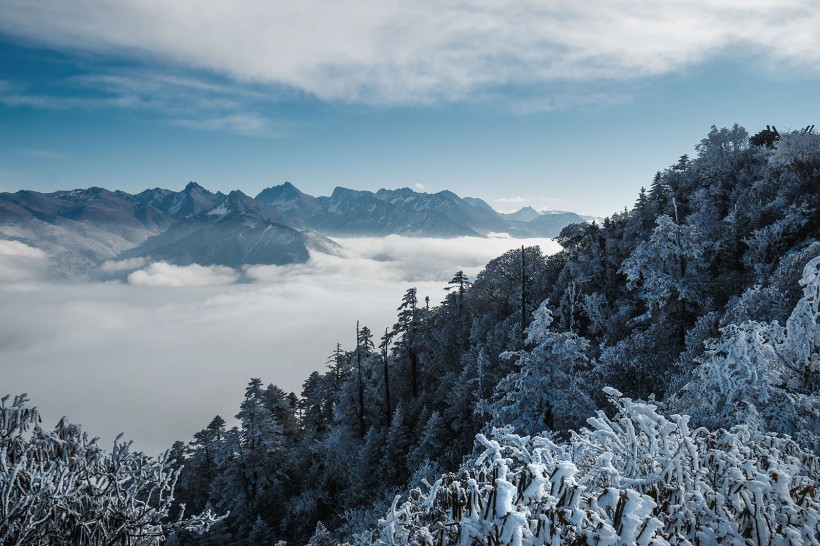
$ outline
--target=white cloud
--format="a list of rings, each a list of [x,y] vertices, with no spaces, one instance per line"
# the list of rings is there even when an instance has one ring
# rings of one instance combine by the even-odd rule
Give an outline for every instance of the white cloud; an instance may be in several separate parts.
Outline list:
[[[549,239],[513,239],[505,237],[478,238],[466,237],[447,239],[402,237],[395,234],[385,237],[337,238],[333,239],[342,246],[337,255],[312,253],[309,263],[284,266],[250,266],[243,271],[250,280],[266,282],[289,282],[305,276],[315,276],[318,271],[323,276],[338,276],[344,278],[361,278],[386,282],[432,282],[447,283],[459,269],[472,278],[492,259],[511,249],[519,247],[523,244],[528,246],[539,245],[544,253],[553,253],[559,251],[561,246]]]
[[[356,255],[383,265],[387,279],[399,279],[411,281],[417,279],[448,282],[459,269],[474,277],[489,261],[511,249],[519,247],[523,244],[529,246],[540,245],[542,252],[551,253],[559,251],[561,246],[549,239],[510,239],[497,237],[485,238],[462,237],[451,239],[421,238],[410,238],[393,235],[382,238],[356,238],[336,239],[342,246]]]
[[[18,258],[24,258],[43,259],[47,258],[47,254],[43,250],[31,247],[19,241],[7,240],[0,240],[0,256]]]
[[[49,266],[47,254],[41,250],[17,241],[0,240],[0,282],[6,283],[13,282],[41,280],[46,277]]]
[[[106,274],[114,274],[129,271],[134,271],[143,267],[147,264],[147,259],[140,257],[136,257],[117,261],[113,260],[105,261],[100,267],[101,271]]]
[[[0,289],[0,359],[3,363],[2,394],[28,392],[49,426],[64,414],[107,443],[120,431],[136,441],[136,447],[152,453],[170,446],[175,439],[188,440],[218,413],[227,419],[236,413],[246,384],[254,376],[298,393],[311,370],[324,370],[326,359],[338,342],[348,348],[356,320],[378,333],[393,325],[402,295],[412,285],[435,305],[445,297],[442,289],[457,270],[464,270],[472,278],[491,259],[509,249],[533,242],[514,239],[462,239],[439,240],[390,237],[340,240],[345,248],[343,256],[313,255],[308,264],[279,267],[248,267],[241,273],[253,282],[233,282],[238,273],[226,268],[186,267],[152,264],[132,274],[142,285],[109,282],[93,284],[39,284],[34,292]],[[543,250],[552,252],[558,248],[546,240],[538,240]],[[32,252],[16,245],[0,245],[20,254]],[[231,283],[202,286],[209,281]],[[174,289],[167,284],[185,285]]]
[[[539,87],[548,82],[622,80],[672,73],[716,57],[756,58],[761,69],[788,70],[798,67],[815,78],[820,68],[820,5],[813,0],[728,0],[720,2],[709,0],[544,2],[540,0],[456,1],[443,2],[386,0],[271,2],[264,0],[242,0],[230,3],[196,0],[126,0],[118,3],[99,0],[58,1],[0,0],[0,31],[55,46],[169,62],[223,74],[240,81],[266,83],[307,92],[324,99],[376,103],[418,103],[459,100],[508,85]],[[551,109],[554,103],[541,101],[522,108]]]
[[[273,135],[270,120],[266,117],[250,113],[237,113],[233,114],[201,119],[174,119],[170,121],[171,124],[190,128],[212,131],[220,131],[224,130],[243,135],[268,136]]]
[[[128,284],[142,286],[165,287],[198,286],[215,286],[233,284],[238,278],[238,274],[234,269],[222,266],[203,266],[195,264],[184,266],[178,266],[162,262],[156,262],[143,269],[135,271],[128,275]]]
[[[154,111],[165,115],[169,124],[198,130],[223,131],[252,136],[281,136],[289,124],[283,120],[277,123],[252,109],[260,108],[275,97],[249,87],[234,86],[188,77],[182,77],[134,69],[113,73],[73,76],[53,83],[64,91],[93,90],[92,94],[70,96],[31,91],[26,84],[0,80],[0,104],[15,107],[27,107],[51,110],[79,109],[83,110],[120,109]]]

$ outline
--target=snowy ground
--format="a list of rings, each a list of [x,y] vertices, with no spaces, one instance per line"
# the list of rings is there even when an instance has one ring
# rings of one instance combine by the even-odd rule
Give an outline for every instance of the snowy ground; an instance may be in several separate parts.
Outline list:
[[[44,280],[46,256],[9,243],[0,246],[0,394],[28,392],[33,403],[39,407],[48,428],[64,414],[108,445],[119,431],[135,441],[136,447],[154,455],[176,440],[188,440],[217,413],[228,419],[237,412],[247,381],[253,376],[299,393],[303,381],[312,370],[322,370],[337,341],[351,349],[357,319],[378,336],[394,323],[398,304],[407,288],[416,286],[421,302],[428,295],[433,306],[443,298],[443,286],[460,269],[473,278],[489,260],[522,244],[539,244],[544,252],[556,252],[559,246],[550,240],[490,239],[414,239],[392,236],[385,238],[338,239],[344,250],[341,256],[315,255],[308,264],[282,267],[261,266],[239,271],[218,267],[177,267],[164,264],[108,264],[109,271],[141,267],[127,276],[128,280],[88,284],[58,284]]]

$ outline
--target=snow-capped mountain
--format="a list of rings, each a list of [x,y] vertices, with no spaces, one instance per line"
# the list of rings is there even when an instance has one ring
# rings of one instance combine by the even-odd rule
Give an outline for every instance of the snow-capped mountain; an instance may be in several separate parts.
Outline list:
[[[284,184],[268,188],[259,193],[254,199],[288,215],[292,220],[296,220],[303,223],[306,219],[322,210],[322,205],[318,203],[316,198],[302,192],[289,182],[285,182]]]
[[[186,221],[177,223],[163,233],[147,240],[141,245],[123,253],[121,257],[145,257],[155,260],[162,260],[177,264],[225,265],[235,267],[247,264],[269,264],[280,265],[305,262],[309,257],[309,248],[329,253],[336,244],[325,237],[310,230],[300,230],[290,226],[280,212],[247,196],[240,191],[234,190],[209,209],[187,217]]]
[[[195,182],[189,182],[181,192],[173,192],[169,190],[157,188],[146,190],[134,196],[140,202],[152,205],[175,219],[183,219],[211,209],[226,196],[220,192],[212,193]]]
[[[289,182],[265,189],[253,199],[239,191],[214,193],[191,181],[184,189],[178,192],[159,188],[149,189],[135,195],[96,187],[47,194],[31,191],[0,193],[0,237],[21,242],[48,251],[62,276],[74,276],[94,270],[104,261],[138,257],[180,264],[198,263],[237,266],[245,264],[284,264],[307,261],[310,249],[330,253],[338,246],[326,236],[383,236],[391,234],[430,237],[485,236],[492,233],[508,233],[514,237],[555,237],[566,224],[586,221],[583,217],[567,212],[537,212],[528,207],[512,214],[500,214],[479,198],[461,198],[448,190],[433,194],[415,192],[408,188],[370,192],[337,187],[330,196],[314,197],[301,191]]]
[[[515,237],[555,237],[568,223],[585,222],[584,218],[573,213],[562,213],[558,215],[539,213],[529,207],[508,215],[498,213],[481,199],[468,197],[463,198],[447,190],[433,194],[416,192],[408,188],[390,190],[384,189],[374,192],[337,187],[330,196],[315,197],[302,192],[290,183],[264,189],[256,198],[294,219],[301,220],[304,224],[330,236],[379,236],[393,234],[430,237],[484,236],[492,233],[509,233]]]

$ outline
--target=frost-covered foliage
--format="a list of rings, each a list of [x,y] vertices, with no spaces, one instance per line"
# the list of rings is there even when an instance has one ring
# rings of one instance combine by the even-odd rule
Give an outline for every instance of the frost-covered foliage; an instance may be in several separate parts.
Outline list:
[[[820,135],[813,132],[801,131],[794,131],[781,135],[776,146],[776,150],[769,159],[769,164],[774,167],[785,167],[795,163],[808,163],[820,159]]]
[[[167,453],[156,459],[131,451],[130,444],[116,440],[111,452],[105,452],[76,425],[71,424],[64,417],[50,433],[40,428],[37,409],[29,406],[26,395],[19,395],[7,406],[8,395],[0,400],[0,545],[105,545],[109,544],[140,545],[159,544],[174,527],[201,533],[217,520],[210,512],[183,520],[181,512],[172,520],[171,511],[175,483],[178,475]]]
[[[625,275],[628,288],[637,290],[641,299],[645,300],[651,312],[661,309],[671,302],[697,301],[699,294],[697,289],[700,270],[702,266],[703,249],[697,227],[693,225],[679,225],[669,216],[663,215],[656,218],[657,225],[648,241],[642,242],[623,263],[619,272]]]
[[[798,381],[802,380],[807,390],[816,391],[820,384],[820,318],[820,257],[816,257],[809,262],[804,269],[800,284],[803,288],[803,296],[798,302],[787,322],[785,339],[780,346],[780,354],[785,361],[788,369],[798,374]]]
[[[527,335],[526,342],[532,349],[503,353],[501,357],[507,359],[516,358],[516,370],[503,379],[496,388],[497,401],[493,405],[493,425],[509,424],[517,431],[527,435],[557,428],[564,431],[581,422],[593,412],[594,404],[581,386],[588,376],[589,360],[587,356],[589,342],[572,332],[555,332],[549,328],[553,321],[552,314],[547,305],[543,305],[534,313],[534,318],[526,330]]]
[[[738,126],[711,130],[697,146],[695,157],[683,156],[653,176],[632,207],[597,222],[570,225],[556,238],[564,251],[545,257],[537,246],[515,249],[493,260],[473,280],[456,271],[443,302],[420,302],[411,286],[398,306],[395,326],[387,325],[377,349],[364,324],[352,338],[339,340],[324,372],[307,377],[300,396],[252,380],[238,409],[239,426],[230,430],[219,416],[174,452],[183,468],[176,498],[196,511],[212,507],[232,514],[203,536],[178,532],[168,538],[175,546],[263,543],[349,542],[362,545],[393,496],[425,477],[458,467],[473,449],[476,435],[500,424],[519,434],[547,432],[536,441],[571,437],[570,431],[609,403],[601,390],[609,385],[630,398],[654,401],[666,413],[691,414],[693,427],[705,425],[711,430],[743,425],[732,433],[691,433],[702,472],[685,474],[700,484],[710,463],[753,488],[744,493],[706,482],[731,507],[714,517],[736,518],[740,529],[752,529],[736,502],[757,501],[753,471],[770,476],[763,452],[771,448],[773,465],[798,452],[793,443],[765,436],[769,432],[789,433],[800,448],[818,451],[818,313],[820,281],[815,260],[820,254],[820,137],[810,129],[779,133],[768,129],[752,136]],[[575,480],[584,485],[577,514],[624,534],[623,511],[637,503],[648,511],[647,495],[658,505],[649,512],[665,526],[672,524],[659,515],[676,513],[666,486],[637,483],[625,464],[654,470],[650,459],[621,458],[625,439],[605,443],[603,428],[594,437],[580,432],[570,443],[540,452],[576,462]],[[610,485],[634,496],[611,500],[620,515],[590,503]],[[609,461],[615,476],[583,465],[572,449]],[[682,485],[688,511],[704,505],[696,499],[710,490]],[[681,452],[669,463],[687,469],[692,459]],[[496,438],[507,458],[508,441]],[[681,432],[657,437],[678,441]],[[521,472],[509,462],[508,477]],[[577,532],[594,532],[582,522]]]
[[[397,499],[381,523],[379,544],[404,545],[483,544],[521,546],[580,544],[609,545],[664,545],[725,544],[748,545],[820,545],[820,461],[786,437],[771,435],[757,437],[745,426],[711,432],[703,428],[691,430],[688,416],[661,416],[653,405],[632,401],[611,388],[607,391],[619,411],[611,420],[601,411],[565,445],[542,436],[524,437],[498,429],[493,437],[477,436],[478,456],[455,473],[443,475],[426,493],[417,488],[401,506]]]
[[[820,322],[820,257],[816,257],[806,265],[800,282],[804,295],[798,302],[783,329],[777,322],[769,323],[746,321],[738,325],[731,324],[721,329],[721,338],[708,341],[694,379],[685,387],[683,409],[693,415],[698,422],[710,426],[728,426],[738,423],[747,423],[761,428],[791,435],[820,453],[820,394],[817,389],[820,372]]]

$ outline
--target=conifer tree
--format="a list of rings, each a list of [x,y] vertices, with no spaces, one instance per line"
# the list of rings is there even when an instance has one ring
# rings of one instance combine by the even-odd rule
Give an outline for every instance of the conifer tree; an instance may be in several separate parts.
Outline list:
[[[411,382],[412,396],[417,398],[419,393],[418,384],[418,356],[415,349],[414,344],[416,333],[418,326],[418,314],[416,288],[410,288],[406,292],[398,309],[398,321],[393,328],[393,336],[401,335],[400,343],[396,346],[401,348],[405,353],[409,362],[411,375]]]
[[[390,386],[388,362],[388,348],[392,339],[392,335],[389,333],[387,328],[385,328],[384,336],[382,337],[380,346],[383,369],[383,378],[385,389],[385,421],[388,427],[389,426],[392,418],[392,412],[390,392]]]

